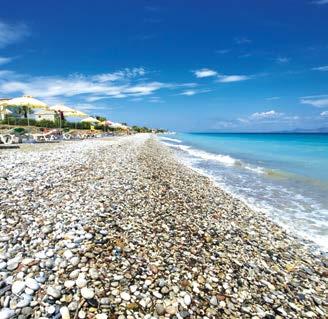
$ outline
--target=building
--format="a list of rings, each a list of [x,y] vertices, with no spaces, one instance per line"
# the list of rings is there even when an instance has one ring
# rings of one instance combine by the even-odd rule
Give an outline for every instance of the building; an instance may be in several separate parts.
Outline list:
[[[56,112],[52,110],[41,110],[37,112],[35,112],[35,120],[38,121],[46,120],[49,121],[55,121],[56,117]]]

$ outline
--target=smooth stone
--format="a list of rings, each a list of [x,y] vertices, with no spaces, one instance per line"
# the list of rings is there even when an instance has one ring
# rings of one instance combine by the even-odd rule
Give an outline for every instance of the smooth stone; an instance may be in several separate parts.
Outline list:
[[[60,307],[60,312],[62,319],[70,319],[70,315],[69,310],[67,307],[62,307],[61,309]]]
[[[123,300],[128,301],[129,301],[131,297],[129,293],[125,292],[122,292],[120,295]]]
[[[78,313],[78,318],[81,319],[85,319],[86,317],[86,312],[84,310],[80,310]]]
[[[0,310],[0,319],[8,319],[13,317],[14,315],[15,317],[15,311],[8,308],[4,308]]]
[[[0,271],[6,268],[7,267],[7,263],[3,261],[4,262],[0,262]]]
[[[90,277],[93,279],[98,279],[99,277],[99,272],[94,268],[90,268],[89,273]]]
[[[154,291],[153,294],[156,298],[161,299],[163,297],[162,294],[157,291]]]
[[[72,271],[69,276],[70,279],[74,279],[78,278],[80,271],[81,270],[77,269],[73,271]]]
[[[131,288],[130,289],[131,293],[135,293],[133,292],[137,291],[138,287],[137,285],[133,285],[129,287]]]
[[[68,306],[69,311],[75,311],[78,307],[78,302],[74,301],[72,301]]]
[[[74,257],[72,257],[69,262],[70,262],[71,265],[76,266],[79,264],[80,260],[80,258],[76,256]]]
[[[217,298],[214,296],[212,296],[210,300],[210,303],[215,306],[218,304]]]
[[[40,287],[39,283],[34,279],[32,278],[26,278],[25,282],[27,287],[35,291],[39,289]]]
[[[33,299],[30,295],[26,294],[24,294],[20,297],[23,298],[17,303],[16,307],[19,308],[23,308],[29,306],[31,302]]]
[[[76,281],[75,282],[75,283],[78,288],[82,288],[87,286],[87,280],[83,277],[78,277]]]
[[[166,313],[173,315],[177,313],[178,312],[178,308],[173,306],[169,306],[165,308]]]
[[[24,319],[27,317],[29,318],[32,314],[33,313],[33,309],[30,307],[26,307],[22,309],[22,315],[24,315]]]
[[[66,250],[63,255],[66,259],[70,259],[74,256],[72,252],[70,250]]]
[[[106,297],[104,297],[100,299],[100,304],[105,305],[109,305],[110,303],[110,299]]]
[[[165,313],[165,309],[163,305],[161,304],[157,304],[155,308],[156,309],[156,313],[159,315],[163,315]]]
[[[55,313],[56,309],[56,307],[52,305],[48,307],[47,310],[46,310],[49,315],[51,315]]]
[[[191,304],[191,298],[189,294],[186,294],[183,299],[184,299],[184,303],[187,307],[188,306]]]
[[[12,288],[12,293],[18,295],[24,290],[26,286],[25,282],[21,281],[15,281],[14,283],[13,281]]]
[[[56,299],[60,298],[61,294],[60,290],[57,289],[53,287],[49,286],[47,289],[47,294],[51,296]]]
[[[88,299],[90,299],[94,297],[94,290],[90,288],[84,287],[81,290],[81,294],[83,298]]]
[[[106,314],[102,313],[103,314],[98,314],[94,317],[97,319],[107,319],[108,317]]]
[[[11,261],[10,259],[7,263],[7,269],[11,271],[16,269],[18,267],[19,263],[18,264],[17,260],[13,259]]]
[[[161,293],[164,294],[168,294],[169,292],[169,288],[165,286],[161,289]]]
[[[70,289],[73,287],[74,287],[75,283],[75,281],[71,280],[66,280],[64,283],[65,288]]]

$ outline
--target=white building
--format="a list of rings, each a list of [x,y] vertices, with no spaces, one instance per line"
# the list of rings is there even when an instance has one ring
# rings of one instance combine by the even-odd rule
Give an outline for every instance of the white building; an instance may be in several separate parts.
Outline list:
[[[56,112],[52,110],[41,110],[35,113],[35,120],[38,121],[46,120],[49,121],[55,121],[56,117]]]

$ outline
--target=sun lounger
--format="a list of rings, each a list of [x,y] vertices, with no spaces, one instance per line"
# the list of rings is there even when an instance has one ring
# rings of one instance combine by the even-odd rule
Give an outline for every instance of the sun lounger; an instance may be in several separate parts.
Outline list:
[[[49,131],[44,133],[32,134],[31,133],[32,138],[36,143],[41,142],[51,142],[56,140],[59,138],[60,134],[58,131],[59,130],[51,130]]]

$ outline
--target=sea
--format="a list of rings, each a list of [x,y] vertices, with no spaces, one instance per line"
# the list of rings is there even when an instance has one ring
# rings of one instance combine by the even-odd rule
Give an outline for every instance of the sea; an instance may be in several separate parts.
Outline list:
[[[328,134],[324,134],[242,133],[177,133],[160,136],[161,142],[173,149],[183,163],[197,171],[209,177],[221,188],[249,205],[253,210],[264,213],[271,219],[315,250],[326,253],[328,252]]]

